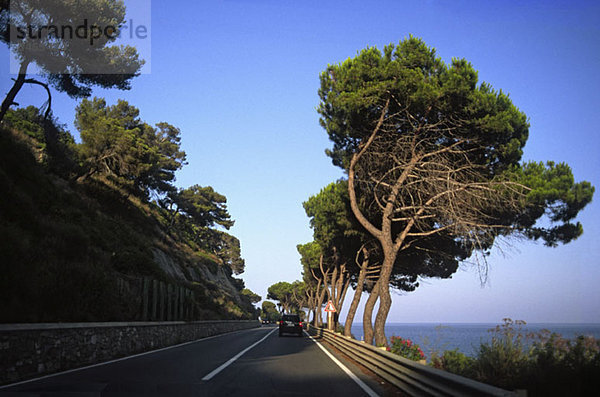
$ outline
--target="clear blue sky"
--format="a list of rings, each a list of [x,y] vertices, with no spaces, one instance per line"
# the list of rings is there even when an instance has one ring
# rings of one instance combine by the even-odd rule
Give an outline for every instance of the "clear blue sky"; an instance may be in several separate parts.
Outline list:
[[[411,34],[423,38],[448,63],[452,57],[467,58],[479,72],[479,78],[506,92],[531,121],[530,138],[525,149],[525,160],[561,160],[571,165],[577,180],[588,180],[600,188],[600,94],[600,4],[592,1],[325,1],[224,0],[166,2],[152,1],[151,72],[134,79],[132,91],[93,91],[113,103],[120,97],[141,109],[141,117],[152,124],[164,120],[180,128],[189,163],[177,176],[178,186],[210,185],[228,197],[229,211],[237,222],[231,232],[241,240],[247,271],[242,275],[248,287],[265,298],[267,287],[278,281],[300,279],[300,265],[295,246],[313,239],[301,203],[342,174],[323,153],[330,144],[317,120],[319,74],[328,64],[343,61],[365,47],[395,43]],[[425,280],[417,292],[395,296],[389,322],[500,322],[504,316],[534,322],[600,322],[600,253],[598,240],[600,213],[597,199],[579,216],[586,233],[574,243],[553,249],[529,242],[517,242],[490,257],[489,282],[481,288],[478,271],[468,263],[450,280]],[[76,102],[56,92],[54,110],[61,121],[72,126]],[[16,100],[23,105],[40,105],[46,100],[40,87],[24,90]],[[1,91],[6,93],[11,84],[7,61],[0,63]]]

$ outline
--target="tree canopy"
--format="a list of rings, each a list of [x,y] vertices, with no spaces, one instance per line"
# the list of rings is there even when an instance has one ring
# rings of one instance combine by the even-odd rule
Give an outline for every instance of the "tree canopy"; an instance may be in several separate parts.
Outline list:
[[[7,110],[12,105],[19,91],[25,83],[43,85],[49,94],[48,85],[75,98],[91,96],[91,87],[96,86],[106,88],[129,89],[132,78],[138,75],[144,63],[134,47],[111,45],[117,38],[125,22],[126,9],[123,0],[84,0],[76,2],[64,0],[14,0],[10,2],[2,2],[0,9],[0,40],[10,45],[11,50],[19,62],[19,72],[12,88],[4,99],[0,111],[0,121],[4,118]],[[28,67],[34,63],[48,84],[34,79],[27,79]],[[88,26],[85,30],[85,35],[64,34],[84,24]],[[52,26],[61,27],[61,32],[48,28]],[[98,29],[103,31],[94,41]]]
[[[292,303],[292,284],[284,281],[273,284],[269,287],[267,291],[268,292],[267,299],[277,300],[280,303],[282,312],[290,312]]]
[[[271,285],[268,289],[267,299],[270,299],[278,301],[281,308],[281,313],[291,313],[300,312],[305,305],[305,284],[300,281],[295,281],[291,283],[283,281]]]
[[[188,188],[182,189],[175,195],[171,195],[180,212],[181,212],[192,218],[197,225],[201,227],[213,227],[218,225],[228,229],[233,226],[234,222],[230,218],[226,205],[227,201],[226,197],[216,192],[211,186],[203,187],[198,185],[194,185]]]
[[[82,142],[80,150],[85,165],[88,170],[87,177],[97,174],[115,178],[142,197],[149,197],[150,193],[164,194],[174,191],[175,172],[185,164],[186,153],[180,149],[180,130],[167,123],[158,123],[156,129],[139,119],[139,109],[120,99],[116,105],[108,106],[103,98],[95,98],[91,100],[83,99],[76,109],[75,127],[79,130]],[[187,195],[193,198],[193,190]]]
[[[278,321],[281,317],[281,315],[277,309],[275,304],[273,302],[267,301],[263,301],[262,306],[261,316],[263,320],[274,321]]]
[[[377,344],[387,344],[383,329],[390,305],[389,283],[399,252],[433,235],[443,234],[467,248],[467,252],[479,251],[487,253],[498,236],[520,234],[528,237],[545,239],[549,245],[571,241],[581,233],[581,226],[568,223],[591,199],[594,190],[589,183],[574,184],[570,170],[562,166],[521,164],[522,151],[529,134],[529,125],[526,115],[515,106],[506,94],[478,81],[478,74],[470,63],[463,59],[454,59],[448,66],[420,39],[409,37],[397,45],[389,44],[382,52],[373,47],[362,50],[356,57],[328,67],[321,75],[319,115],[321,122],[334,146],[327,153],[335,164],[348,172],[348,189],[352,211],[362,226],[379,241],[384,258],[379,284],[380,304],[375,324]],[[553,227],[541,226],[537,222],[547,213]]]

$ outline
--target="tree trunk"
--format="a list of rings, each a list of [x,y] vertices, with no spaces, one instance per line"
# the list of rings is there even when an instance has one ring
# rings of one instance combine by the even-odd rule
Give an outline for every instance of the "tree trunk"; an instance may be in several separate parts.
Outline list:
[[[169,219],[169,223],[167,227],[167,233],[171,230],[174,225],[176,217],[179,211],[179,207],[177,207],[174,211],[172,208],[173,204],[171,204],[168,210],[170,212]]]
[[[334,289],[334,295],[333,303],[336,310],[334,317],[336,330],[339,316],[341,312],[345,296],[349,283],[349,278],[347,278],[346,265],[344,264],[335,268],[340,270],[337,271],[337,279],[332,279],[332,286]]]
[[[339,308],[335,307],[338,311],[338,313],[341,313],[347,292],[349,288],[350,283],[350,279],[348,276],[344,282],[342,290],[342,293],[339,300]]]
[[[308,310],[306,320],[306,322],[310,324],[314,319],[316,315],[316,311],[315,292],[311,289],[306,291],[305,291],[307,302],[307,306]],[[312,311],[313,316],[311,320],[310,315]]]
[[[372,345],[373,343],[373,337],[374,333],[372,323],[372,314],[376,303],[379,297],[379,280],[375,285],[371,291],[368,299],[365,305],[363,316],[363,327],[364,339],[365,343]]]
[[[375,342],[376,346],[388,346],[388,342],[385,333],[385,327],[387,316],[389,312],[391,305],[391,298],[389,290],[389,285],[382,283],[379,289],[379,298],[380,302],[374,326],[374,332]]]
[[[338,268],[336,267],[335,266],[331,277],[329,283],[326,277],[325,280],[325,285],[329,287],[327,287],[329,292],[328,295],[328,300],[333,301],[337,300],[336,299],[336,284],[337,280]]]
[[[363,251],[365,258],[361,265],[361,269],[359,275],[356,288],[353,299],[350,306],[345,322],[344,327],[344,335],[350,337],[351,337],[351,329],[354,318],[361,299],[364,283],[366,278],[369,261],[368,256],[368,251],[363,247]]]
[[[27,68],[29,64],[29,61],[25,60],[21,63],[18,76],[14,83],[12,87],[6,96],[0,108],[0,123],[4,118],[11,105],[13,105],[16,97],[25,82],[26,78]]]
[[[376,346],[388,346],[388,342],[385,333],[385,323],[392,303],[389,288],[389,283],[394,264],[398,253],[392,248],[384,247],[384,259],[378,283],[379,285],[379,296],[380,302],[378,311],[376,316],[374,332]]]
[[[317,327],[321,327],[323,325],[322,320],[322,306],[325,295],[327,288],[323,288],[321,292],[318,297],[317,305],[316,310],[317,308],[317,316],[316,316],[314,325]]]

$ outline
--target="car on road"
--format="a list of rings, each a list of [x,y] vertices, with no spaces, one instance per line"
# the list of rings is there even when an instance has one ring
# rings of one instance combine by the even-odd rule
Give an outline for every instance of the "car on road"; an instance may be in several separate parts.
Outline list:
[[[302,336],[303,330],[303,325],[298,314],[284,314],[281,319],[279,323],[279,336],[281,336],[285,333],[291,333],[299,335],[297,336]]]

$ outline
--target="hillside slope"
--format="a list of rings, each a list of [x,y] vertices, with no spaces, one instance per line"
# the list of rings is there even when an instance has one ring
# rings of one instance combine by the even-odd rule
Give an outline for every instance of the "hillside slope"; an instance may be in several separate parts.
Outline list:
[[[243,281],[232,277],[232,271],[214,254],[208,253],[176,233],[167,231],[159,206],[124,195],[107,181],[88,179],[85,183],[73,178],[64,178],[49,170],[43,144],[18,131],[3,127],[0,131],[0,297],[2,304],[0,322],[107,321],[242,318],[254,318],[254,307],[242,293]]]

